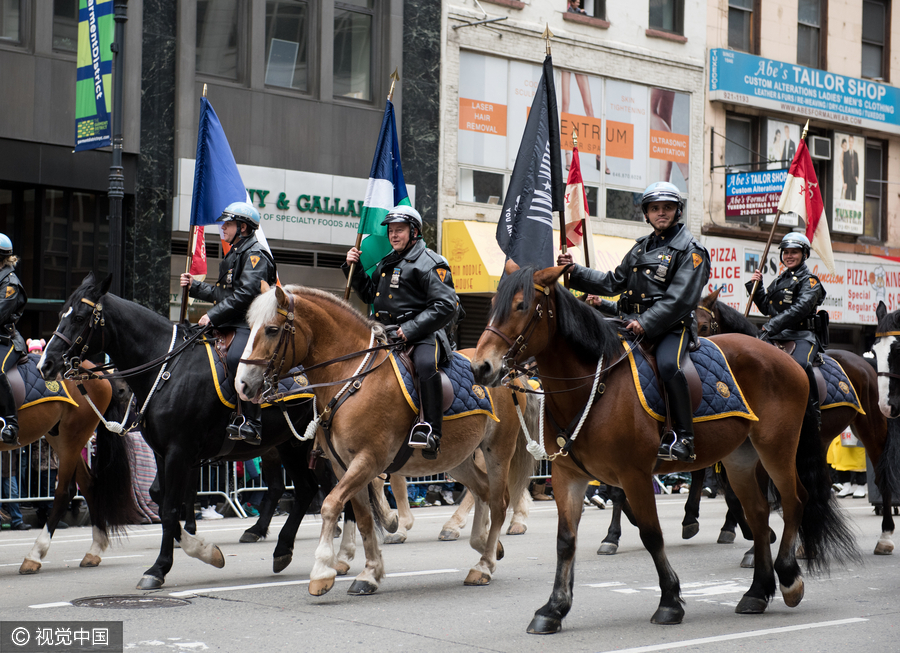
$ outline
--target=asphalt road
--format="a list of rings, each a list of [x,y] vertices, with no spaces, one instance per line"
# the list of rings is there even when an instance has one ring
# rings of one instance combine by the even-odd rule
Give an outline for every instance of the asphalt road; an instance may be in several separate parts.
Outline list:
[[[89,528],[71,528],[57,533],[40,573],[21,577],[17,568],[34,541],[35,533],[0,532],[0,618],[4,620],[124,621],[125,651],[414,651],[418,652],[527,651],[764,651],[773,653],[887,651],[900,650],[900,556],[872,556],[881,523],[866,500],[841,500],[858,527],[864,565],[833,568],[829,577],[806,578],[806,595],[798,608],[788,608],[778,596],[763,615],[736,615],[733,609],[750,582],[752,570],[738,568],[747,543],[739,537],[736,545],[715,544],[726,508],[722,498],[702,501],[700,534],[687,542],[680,539],[684,496],[660,496],[658,503],[670,559],[681,580],[687,615],[680,626],[654,626],[649,622],[658,602],[657,574],[634,529],[626,524],[619,553],[612,557],[595,555],[611,512],[587,507],[580,528],[573,608],[558,635],[533,636],[524,632],[535,610],[549,598],[555,570],[556,504],[535,503],[526,535],[502,538],[506,552],[489,587],[463,587],[462,580],[478,558],[465,541],[439,542],[436,536],[452,507],[414,508],[417,521],[406,544],[383,547],[388,576],[373,596],[352,597],[345,594],[352,576],[362,571],[360,546],[349,577],[339,580],[328,596],[310,597],[306,585],[321,522],[309,516],[300,528],[292,566],[277,576],[270,568],[274,540],[239,545],[238,538],[251,521],[236,518],[199,523],[199,534],[219,544],[227,557],[225,569],[215,569],[176,551],[175,564],[162,591],[140,592],[134,586],[158,553],[159,526],[138,526],[106,552],[98,569],[79,569],[78,564],[90,544]],[[184,598],[180,607],[138,609],[77,607],[72,601],[92,596]],[[776,515],[771,522],[780,535],[781,523]]]

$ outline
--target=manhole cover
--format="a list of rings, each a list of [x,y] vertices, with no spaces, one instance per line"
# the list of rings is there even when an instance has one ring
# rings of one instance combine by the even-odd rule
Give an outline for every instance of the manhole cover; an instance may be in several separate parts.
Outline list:
[[[82,598],[71,601],[73,606],[108,609],[135,609],[158,608],[169,608],[190,605],[190,601],[177,598],[157,596],[133,595],[116,595],[112,596],[102,596]]]

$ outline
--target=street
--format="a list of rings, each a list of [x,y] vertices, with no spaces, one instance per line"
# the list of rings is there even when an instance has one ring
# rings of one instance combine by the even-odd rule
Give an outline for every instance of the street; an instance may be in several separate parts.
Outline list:
[[[683,625],[664,627],[649,623],[658,601],[657,574],[633,527],[625,523],[619,553],[613,557],[595,555],[612,512],[586,506],[581,524],[575,578],[574,605],[560,633],[548,637],[525,634],[532,615],[550,596],[555,568],[556,511],[554,502],[534,503],[525,536],[502,536],[505,552],[489,587],[465,587],[461,582],[478,557],[465,541],[439,542],[436,534],[454,508],[446,506],[413,509],[417,520],[406,544],[383,546],[387,576],[374,596],[348,597],[345,589],[363,567],[360,542],[348,577],[339,578],[332,592],[319,598],[308,595],[307,584],[320,525],[318,516],[307,516],[299,531],[292,565],[278,576],[271,571],[274,536],[255,544],[238,544],[238,537],[253,521],[234,518],[198,522],[198,534],[220,545],[226,557],[225,569],[215,569],[176,551],[174,566],[162,590],[142,593],[134,586],[156,557],[160,526],[134,526],[106,552],[98,569],[77,567],[90,542],[90,529],[75,527],[57,532],[41,571],[36,576],[19,576],[18,567],[35,540],[36,532],[0,533],[0,606],[3,621],[123,621],[125,651],[415,651],[420,652],[525,651],[770,651],[774,653],[896,651],[900,556],[872,556],[881,523],[866,500],[840,500],[858,527],[864,565],[833,568],[830,577],[806,578],[806,595],[798,608],[787,608],[778,594],[764,615],[736,615],[733,608],[750,583],[752,571],[738,566],[748,544],[740,536],[732,546],[715,544],[727,508],[722,497],[701,501],[701,532],[690,541],[680,539],[685,494],[657,498],[670,561],[680,577],[686,612]],[[73,600],[110,596],[105,606],[123,596],[185,600],[174,607],[93,607],[72,606]],[[773,515],[772,524],[780,538],[782,521]]]

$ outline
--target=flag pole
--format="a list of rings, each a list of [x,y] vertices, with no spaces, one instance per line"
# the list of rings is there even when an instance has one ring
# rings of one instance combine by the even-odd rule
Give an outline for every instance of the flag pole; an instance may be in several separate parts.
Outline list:
[[[355,271],[356,263],[350,263],[344,295],[344,300],[348,301],[350,296],[352,279]],[[395,68],[395,71],[390,75],[391,83],[387,99],[391,103],[394,92],[395,84],[399,79],[398,68]],[[360,250],[363,238],[363,234],[358,232],[355,245],[355,249]]]
[[[196,246],[197,230],[196,225],[191,225],[189,239],[189,245],[186,260],[185,273],[190,273],[194,251]],[[182,298],[179,322],[184,322],[187,316],[189,296],[188,298],[190,285],[182,288]],[[203,98],[207,97],[207,84],[204,82],[202,93]]]
[[[768,255],[769,250],[771,245],[780,216],[782,212],[777,210],[773,224],[761,260],[759,270],[762,270]],[[759,280],[755,280],[753,285],[750,294],[744,313],[744,317],[748,316],[750,311],[755,293],[759,285]],[[808,131],[809,121],[808,119],[801,135],[801,140],[805,140]]]
[[[565,223],[565,215],[557,211],[560,228],[560,246],[562,255],[567,253],[567,241]],[[550,39],[554,36],[547,23],[541,37],[545,39],[545,56],[551,56],[551,50]],[[564,285],[568,290],[569,286],[569,276],[567,272],[564,276]],[[577,135],[573,128],[573,139],[577,144]]]

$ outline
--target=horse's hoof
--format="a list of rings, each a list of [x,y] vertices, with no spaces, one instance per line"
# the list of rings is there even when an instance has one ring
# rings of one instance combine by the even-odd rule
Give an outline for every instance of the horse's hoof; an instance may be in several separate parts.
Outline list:
[[[540,634],[538,635],[555,634],[561,630],[561,620],[553,617],[539,615],[535,615],[528,627],[526,632],[529,634]]]
[[[351,585],[347,592],[348,594],[357,596],[374,594],[377,590],[378,586],[367,581],[355,580]]]
[[[334,585],[334,578],[325,578],[327,579],[314,580],[310,580],[308,588],[309,593],[314,596],[322,596],[332,589]]]
[[[399,517],[395,511],[384,525],[383,523],[383,528],[389,533],[396,533],[399,527]]]
[[[675,607],[663,606],[658,607],[658,608],[651,619],[651,623],[659,625],[676,625],[682,623],[684,614],[684,609],[679,605]]]
[[[740,564],[740,568],[755,568],[755,558],[754,553],[749,552],[744,555]]]
[[[273,558],[273,573],[279,573],[285,569],[291,564],[292,560],[292,554],[285,554],[287,555],[277,556]]]
[[[405,542],[407,538],[407,533],[393,533],[385,536],[384,540],[384,544],[401,544]]]
[[[874,551],[874,555],[892,555],[894,549],[894,545],[892,541],[888,540],[886,541],[882,540],[877,543]]]
[[[144,574],[136,587],[141,590],[152,590],[161,588],[164,583],[164,578],[161,578]]]
[[[507,535],[520,535],[524,534],[527,530],[527,525],[522,523],[511,523],[507,531]]]
[[[721,530],[717,542],[719,544],[730,544],[734,543],[737,535],[733,532],[725,530]]]
[[[504,548],[501,542],[498,541],[497,548],[496,559],[497,561],[502,560],[505,554]]]
[[[761,598],[744,595],[735,609],[735,613],[740,614],[763,614],[767,608],[768,604],[766,600]]]
[[[457,540],[460,536],[460,532],[448,529],[445,529],[440,532],[438,540],[443,541],[453,541]]]
[[[224,555],[218,545],[214,545],[214,550],[211,556],[209,563],[213,566],[220,569],[225,567],[225,559]]]
[[[35,574],[39,571],[42,566],[40,562],[36,562],[32,560],[25,559],[20,567],[19,572],[20,575],[30,575]]]
[[[240,543],[254,543],[260,541],[261,537],[257,534],[247,529],[241,536],[239,540]]]
[[[336,574],[339,576],[343,576],[349,573],[350,566],[349,562],[338,560],[335,566]]]
[[[485,586],[490,584],[491,576],[483,572],[473,569],[468,574],[464,582],[464,586]]]
[[[684,525],[682,531],[682,538],[686,540],[695,537],[699,532],[699,523],[694,523],[692,524]]]
[[[599,548],[597,552],[598,555],[615,555],[618,548],[618,544],[607,542],[603,542]]]
[[[782,595],[785,603],[789,608],[797,607],[800,603],[804,595],[804,583],[802,579],[798,577],[793,586],[789,588],[781,586]]]
[[[97,556],[90,553],[86,553],[84,557],[80,564],[80,567],[85,568],[91,568],[99,566],[101,562],[101,558]]]

